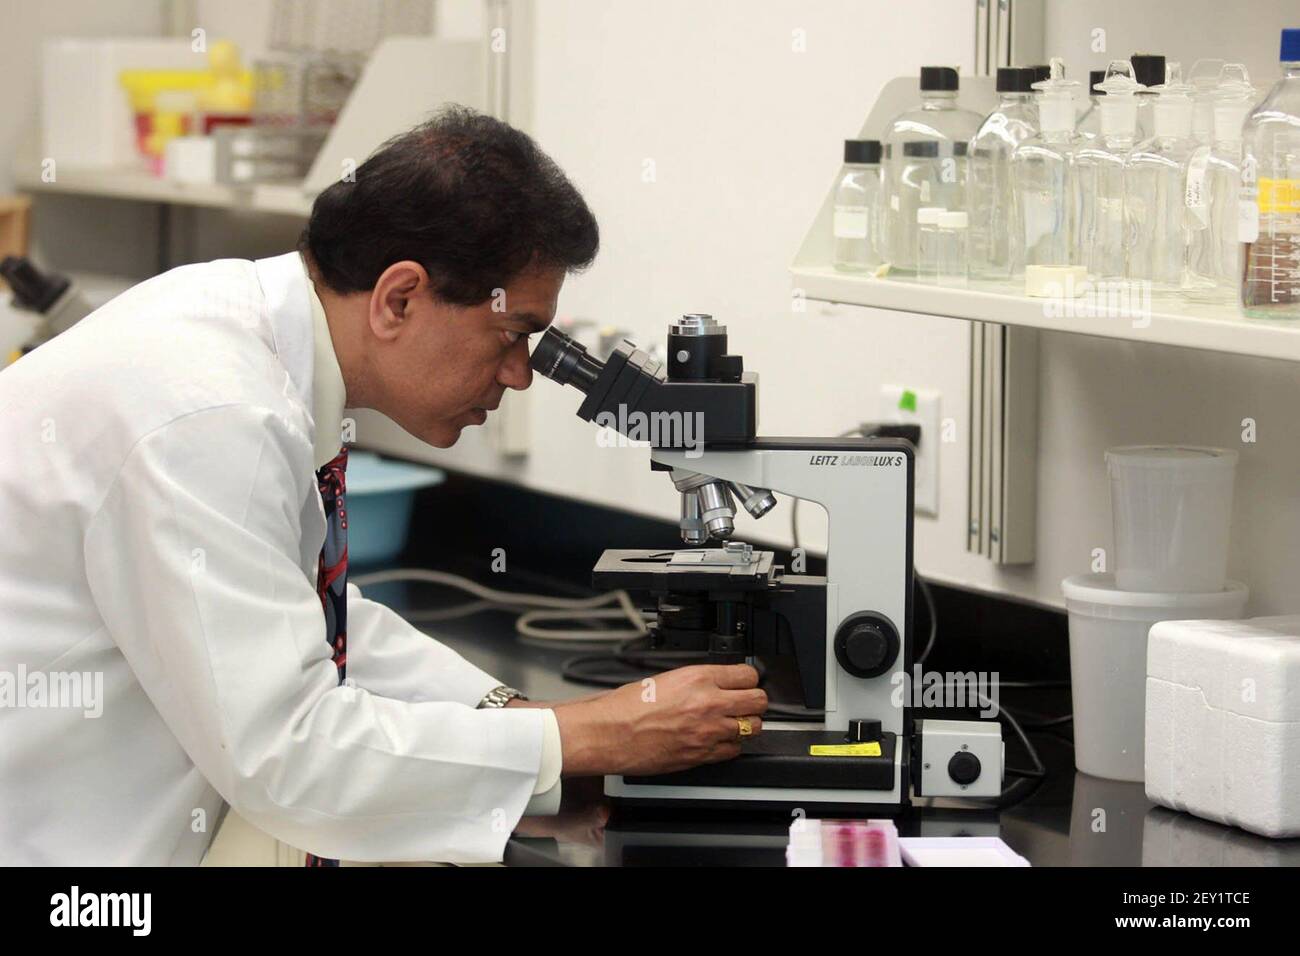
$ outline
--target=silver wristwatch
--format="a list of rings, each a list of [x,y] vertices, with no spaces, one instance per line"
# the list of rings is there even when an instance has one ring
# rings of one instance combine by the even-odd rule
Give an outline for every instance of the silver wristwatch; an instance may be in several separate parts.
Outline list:
[[[477,709],[494,708],[504,708],[511,699],[529,700],[520,690],[504,685],[500,685],[487,693],[477,705]]]

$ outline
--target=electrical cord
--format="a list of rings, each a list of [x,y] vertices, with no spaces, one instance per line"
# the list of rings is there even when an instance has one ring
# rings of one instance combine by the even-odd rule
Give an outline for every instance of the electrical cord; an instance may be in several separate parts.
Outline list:
[[[916,585],[919,590],[926,605],[929,622],[929,636],[925,647],[921,654],[915,661],[916,666],[922,665],[929,656],[936,642],[938,626],[936,605],[928,582],[914,568],[913,572]]]
[[[1024,726],[1028,729],[1035,730],[1045,730],[1068,724],[1073,722],[1073,714],[1067,714],[1062,716],[1045,720],[1032,722],[1024,722]]]
[[[798,509],[800,501],[797,497],[791,497],[791,522],[792,548],[799,549],[798,514]],[[840,433],[835,437],[850,437],[857,436],[868,437],[864,431],[870,426],[864,424]]]
[[[543,642],[580,643],[608,643],[646,635],[648,631],[644,618],[625,590],[617,590],[587,598],[564,598],[492,589],[459,575],[427,569],[395,569],[358,576],[353,582],[359,587],[394,582],[420,582],[454,588],[478,597],[479,601],[440,611],[419,612],[419,621],[449,620],[488,609],[520,611],[514,627],[521,638]],[[537,626],[542,622],[567,622],[587,625],[608,620],[627,621],[630,628],[610,628],[588,627],[584,630]]]

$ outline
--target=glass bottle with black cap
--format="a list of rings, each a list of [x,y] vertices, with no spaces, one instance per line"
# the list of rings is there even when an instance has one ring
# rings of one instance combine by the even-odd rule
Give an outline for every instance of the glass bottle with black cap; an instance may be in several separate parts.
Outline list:
[[[880,162],[883,149],[879,140],[846,140],[844,144],[844,163],[837,186],[833,215],[833,264],[837,270],[857,272],[874,271],[880,264],[879,242],[882,181]]]
[[[983,119],[978,113],[958,107],[959,77],[954,67],[926,66],[920,72],[921,103],[893,120],[884,139],[885,209],[887,258],[894,270],[913,274],[917,267],[917,210],[925,206],[957,211],[966,210],[965,196],[967,147]]]

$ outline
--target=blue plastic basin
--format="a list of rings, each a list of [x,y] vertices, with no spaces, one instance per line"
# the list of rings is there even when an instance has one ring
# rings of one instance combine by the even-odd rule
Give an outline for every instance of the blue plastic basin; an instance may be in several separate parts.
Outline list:
[[[390,563],[401,553],[407,542],[416,490],[439,484],[445,479],[445,472],[432,467],[385,459],[373,453],[353,451],[349,455],[346,477],[346,503],[348,515],[348,553],[349,567]]]

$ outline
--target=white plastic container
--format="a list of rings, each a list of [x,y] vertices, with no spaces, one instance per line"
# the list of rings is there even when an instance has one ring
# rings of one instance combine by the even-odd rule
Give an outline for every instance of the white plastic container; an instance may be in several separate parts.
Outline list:
[[[1114,573],[1119,588],[1130,591],[1200,593],[1221,591],[1225,586],[1234,479],[1237,453],[1220,449],[1185,446],[1134,446],[1108,449],[1105,454],[1109,474],[1114,538]]]
[[[1227,622],[1203,621],[1164,622],[1150,631],[1146,684],[1146,795],[1166,807],[1275,838],[1300,837],[1300,615]]]
[[[1112,574],[1091,574],[1069,577],[1061,583],[1068,611],[1076,769],[1106,779],[1137,781],[1144,780],[1144,727],[1148,632],[1154,623],[1169,620],[1217,620],[1241,618],[1248,593],[1245,585],[1230,581],[1225,589],[1209,593],[1153,593],[1119,590]]]

